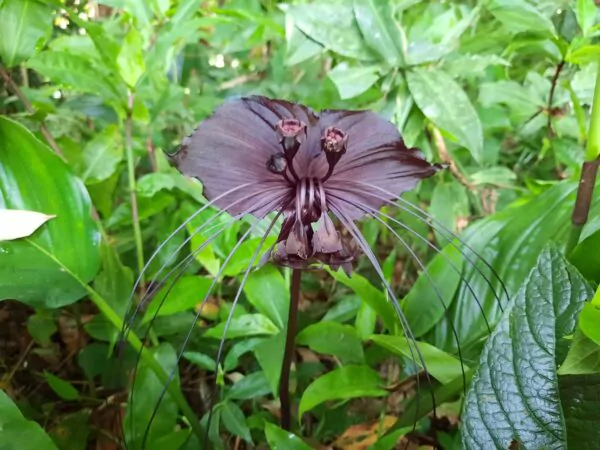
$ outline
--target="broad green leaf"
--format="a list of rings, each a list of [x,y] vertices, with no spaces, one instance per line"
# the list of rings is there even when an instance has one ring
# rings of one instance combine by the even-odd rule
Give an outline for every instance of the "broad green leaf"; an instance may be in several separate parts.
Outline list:
[[[579,317],[579,326],[584,335],[595,342],[596,344],[600,345],[600,305],[592,303],[585,304]]]
[[[235,402],[226,401],[220,406],[221,415],[221,419],[226,429],[233,434],[240,437],[252,445],[252,439],[248,425],[244,414],[240,407]]]
[[[433,328],[442,318],[447,309],[451,306],[456,293],[456,289],[461,279],[464,261],[464,257],[459,250],[451,244],[442,249],[441,256],[433,259],[426,267],[426,271],[421,271],[417,280],[404,300],[402,307],[412,333],[416,337],[421,337]],[[447,273],[444,286],[434,281],[443,273]]]
[[[468,195],[465,187],[455,181],[447,182],[441,181],[436,184],[432,194],[429,212],[432,216],[446,228],[456,233],[458,230],[458,219],[470,217],[470,208]],[[441,245],[447,243],[446,234],[434,229],[437,241]]]
[[[600,375],[586,375],[582,376],[559,376],[559,387],[567,434],[568,448],[582,450],[595,450],[600,442],[600,409],[599,405],[600,393]]]
[[[422,357],[425,362],[427,372],[442,383],[448,383],[459,377],[468,370],[467,366],[454,356],[447,353],[425,342],[409,342],[406,338],[401,336],[379,335],[371,335],[370,340],[394,353],[405,357],[412,360],[417,365],[423,367],[423,362],[419,359]]]
[[[491,0],[487,6],[488,10],[508,29],[514,32],[545,32],[553,35],[556,33],[551,20],[545,16],[532,4],[525,0]]]
[[[575,10],[577,20],[584,36],[587,36],[591,28],[593,27],[598,11],[594,0],[577,0],[577,6]]]
[[[145,448],[145,445],[173,431],[177,421],[178,408],[169,393],[165,394],[160,403],[158,401],[165,388],[163,381],[159,380],[146,361],[142,358],[136,367],[134,382],[131,392],[126,414],[123,420],[125,437],[127,442],[127,448],[135,450]],[[163,343],[149,351],[167,374],[176,371],[171,383],[177,386],[179,385],[179,377],[177,369],[177,355],[171,344]],[[151,425],[150,418],[154,415]],[[147,435],[144,443],[144,434]]]
[[[19,450],[29,448],[39,450],[59,450],[52,440],[44,431],[38,423],[26,419],[21,412],[4,391],[0,390],[0,440],[3,450]]]
[[[350,278],[340,270],[336,271],[326,268],[330,275],[337,281],[351,288],[356,294],[360,296],[361,300],[367,303],[376,311],[388,330],[393,331],[398,330],[399,324],[397,314],[392,305],[386,298],[383,292],[374,287],[367,279],[355,273]]]
[[[517,178],[515,173],[507,167],[501,166],[495,166],[497,167],[492,167],[470,174],[469,178],[472,183],[476,185],[489,184],[500,186],[511,186]]]
[[[354,0],[354,14],[364,40],[373,50],[380,54],[384,61],[389,65],[393,67],[402,66],[404,61],[404,51],[403,32],[398,24],[395,20],[389,0]]]
[[[339,368],[321,376],[312,382],[305,390],[302,395],[299,406],[299,418],[306,412],[327,401],[338,400],[345,400],[360,397],[379,397],[384,396],[388,393],[382,389],[382,381],[378,373],[367,366],[359,365],[352,365]]]
[[[0,5],[0,57],[6,67],[13,67],[32,56],[37,48],[41,48],[50,35],[52,27],[52,9],[43,3],[35,0],[4,0]]]
[[[358,96],[368,90],[379,78],[379,72],[380,68],[377,66],[364,66],[350,67],[344,62],[337,65],[334,69],[330,71],[328,75],[336,86],[342,99],[346,99]]]
[[[265,335],[272,335],[278,333],[279,329],[270,319],[263,315],[259,314],[245,314],[245,315],[232,319],[225,339],[232,339],[238,337]],[[225,322],[223,322],[207,331],[203,336],[213,338],[222,339],[225,328]]]
[[[573,48],[570,47],[565,59],[568,63],[575,64],[584,65],[590,63],[600,60],[600,45],[584,45]]]
[[[342,363],[346,364],[359,363],[364,363],[364,355],[361,341],[356,331],[352,326],[344,325],[334,322],[318,322],[307,327],[300,332],[296,338],[297,345],[306,345],[312,350],[321,353],[339,357]]]
[[[207,355],[197,352],[187,351],[183,353],[183,357],[195,365],[205,370],[214,371],[217,366],[215,360],[211,357]]]
[[[265,431],[267,440],[269,445],[272,450],[312,450],[312,448],[304,442],[301,438],[290,432],[286,431],[271,423],[266,422],[265,425]]]
[[[269,385],[274,396],[278,396],[278,389],[281,373],[281,369],[283,361],[285,342],[286,338],[285,329],[279,333],[263,340],[255,346],[253,350],[256,358],[263,372],[267,378]]]
[[[0,209],[0,241],[7,241],[14,240],[30,236],[38,229],[48,221],[56,217],[55,215],[49,215],[34,211],[5,209]]]
[[[374,56],[364,41],[354,16],[352,6],[341,2],[334,2],[326,3],[316,3],[290,6],[287,11],[298,28],[310,38],[332,51],[346,57],[362,60],[373,60]]]
[[[77,389],[69,382],[64,380],[49,372],[44,372],[44,377],[46,381],[55,393],[65,400],[75,400],[79,398],[79,393]]]
[[[265,338],[261,338],[255,337],[241,340],[233,345],[227,354],[224,360],[223,364],[225,372],[228,372],[236,368],[239,364],[239,358],[245,354],[254,350],[260,343],[264,342]]]
[[[121,77],[130,88],[135,87],[138,81],[145,71],[145,67],[143,51],[143,40],[141,34],[133,25],[129,30],[125,37],[120,51],[117,58],[117,63]]]
[[[460,86],[447,74],[440,70],[431,71],[424,69],[415,68],[408,72],[406,76],[410,91],[416,103],[425,116],[440,128],[454,137],[458,142],[469,150],[474,160],[481,163],[483,159],[483,133],[480,119],[466,94]]]
[[[553,246],[543,251],[531,272],[486,343],[479,366],[466,397],[463,415],[462,437],[465,448],[508,448],[512,441],[516,440],[525,448],[566,448],[566,435],[559,396],[556,366],[565,357],[565,336],[573,333],[577,316],[587,298],[592,295],[592,291],[582,277]]]
[[[162,450],[166,449],[183,450],[185,444],[194,438],[190,436],[191,432],[190,428],[182,430],[175,431],[164,436],[162,436],[151,442],[148,442],[145,450]]]
[[[290,298],[289,289],[280,271],[274,265],[266,265],[260,269],[249,274],[245,284],[243,290],[249,302],[255,307],[257,311],[269,318],[279,329],[284,329],[288,319],[288,313]]]
[[[120,95],[120,90],[106,77],[102,76],[98,73],[98,69],[93,66],[87,58],[63,52],[49,51],[49,50],[36,55],[27,62],[27,66],[35,70],[58,84],[72,88],[77,91],[99,95],[104,99],[108,99],[116,102],[120,101],[124,96]]]
[[[155,173],[146,174],[139,178],[136,187],[138,194],[144,197],[151,197],[161,190],[171,190],[176,187],[176,182],[174,177],[169,173],[164,173],[159,172]]]
[[[271,389],[268,381],[265,375],[261,370],[247,375],[236,382],[226,394],[226,399],[243,400],[250,399],[267,395],[271,392]]]
[[[123,148],[118,127],[115,124],[106,128],[87,143],[83,150],[83,158],[81,172],[81,176],[86,184],[96,183],[105,180],[114,174],[119,164],[123,158]]]
[[[42,310],[41,309],[36,311],[36,313],[30,316],[27,321],[27,330],[35,342],[43,346],[48,346],[51,342],[51,336],[58,331],[54,315],[52,311]]]
[[[89,282],[96,274],[99,264],[99,232],[91,217],[91,207],[88,195],[82,182],[72,174],[68,166],[46,146],[22,126],[6,118],[0,117],[0,208],[33,210],[57,216],[29,238],[0,243],[0,299],[16,299],[32,305],[54,308],[72,303],[85,295],[86,291],[81,284]]]
[[[354,326],[357,336],[361,339],[367,339],[370,335],[374,333],[377,325],[377,312],[366,303],[361,302],[360,306],[357,312]],[[326,322],[323,319],[322,322]]]
[[[276,240],[276,236],[269,236],[264,241],[259,251],[257,252],[263,238],[260,237],[249,239],[242,243],[230,260],[224,271],[224,276],[234,276],[245,273],[251,263],[254,267],[259,264],[261,255],[274,245]]]
[[[463,348],[473,344],[480,338],[489,334],[488,324],[493,327],[501,315],[500,304],[506,306],[507,298],[516,294],[547,242],[564,243],[569,233],[572,208],[578,183],[565,181],[553,186],[529,201],[523,200],[519,203],[472,225],[463,233],[462,238],[477,255],[461,244],[461,249],[465,254],[463,274],[456,296],[449,309],[431,333],[431,342],[437,347],[452,353],[457,351],[453,327]],[[450,285],[456,273],[448,266],[434,277],[434,282],[445,289],[455,289]],[[599,198],[593,204],[591,216],[598,213]],[[481,261],[480,257],[493,267],[495,273]]]
[[[151,321],[155,315],[159,316],[172,315],[177,313],[195,308],[202,303],[212,283],[211,279],[199,276],[184,276],[175,282],[173,287],[169,282],[159,290],[153,298],[146,311],[144,318],[144,322]]]
[[[301,63],[314,56],[318,55],[324,51],[324,47],[307,36],[295,26],[293,19],[290,14],[286,14],[285,20],[286,38],[287,45],[285,63],[286,66],[293,66]]]
[[[60,417],[57,423],[49,430],[49,434],[53,440],[61,449],[78,450],[87,450],[87,442],[91,432],[90,421],[91,412],[83,410],[76,413]]]
[[[560,367],[558,371],[558,375],[572,375],[595,374],[600,373],[600,345],[589,338],[579,330],[576,330],[569,351],[565,360]]]

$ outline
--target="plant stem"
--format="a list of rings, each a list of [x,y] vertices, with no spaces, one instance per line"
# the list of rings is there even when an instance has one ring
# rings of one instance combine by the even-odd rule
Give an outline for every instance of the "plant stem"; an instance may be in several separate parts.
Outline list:
[[[32,105],[12,78],[5,68],[0,66],[0,76],[5,82],[8,88],[18,97],[26,111],[30,114],[36,113]],[[54,152],[64,159],[64,156],[60,148],[48,129],[42,120],[40,123],[40,131]]]
[[[137,260],[138,272],[141,276],[139,285],[142,292],[145,290],[145,282],[143,276],[144,263],[143,246],[139,216],[136,191],[135,163],[134,159],[132,138],[133,112],[134,94],[129,91],[127,106],[127,114],[125,122],[125,143],[128,173],[128,185],[130,193],[130,199],[132,215],[132,219]]]
[[[576,201],[573,212],[571,229],[565,252],[566,256],[570,255],[573,250],[578,243],[583,227],[587,221],[590,208],[600,160],[600,61],[597,66],[597,72],[595,88],[585,154],[585,161],[583,164],[578,188]]]
[[[168,386],[168,391],[174,401],[183,415],[187,418],[191,428],[200,441],[204,436],[204,430],[200,422],[180,390],[176,384],[170,383],[169,376],[158,362],[147,350],[140,339],[132,330],[127,333],[127,341],[137,352],[141,353],[141,357],[154,373],[161,382]],[[28,239],[28,242],[57,264],[68,274],[80,284],[88,293],[92,301],[103,315],[110,321],[117,330],[123,330],[123,321],[106,300],[91,287],[80,278],[45,249]]]
[[[290,290],[290,304],[285,347],[280,379],[279,393],[281,406],[281,428],[285,430],[289,431],[291,426],[291,411],[289,391],[289,380],[292,360],[294,355],[296,331],[297,327],[297,319],[300,294],[302,269],[293,269]]]

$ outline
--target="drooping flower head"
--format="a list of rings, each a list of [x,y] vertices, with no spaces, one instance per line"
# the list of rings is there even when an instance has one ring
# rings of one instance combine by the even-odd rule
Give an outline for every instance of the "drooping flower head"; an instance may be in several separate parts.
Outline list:
[[[419,180],[434,175],[442,166],[427,162],[419,150],[406,147],[395,125],[369,111],[324,110],[319,115],[304,105],[254,96],[224,103],[187,138],[174,158],[175,165],[186,175],[202,180],[207,198],[232,215],[248,213],[261,218],[272,212],[280,212],[284,217],[277,243],[270,253],[271,259],[278,264],[295,268],[305,268],[317,262],[350,272],[358,247],[352,238],[343,239],[329,212],[343,223],[360,218],[372,210],[378,210],[384,203],[415,187]]]

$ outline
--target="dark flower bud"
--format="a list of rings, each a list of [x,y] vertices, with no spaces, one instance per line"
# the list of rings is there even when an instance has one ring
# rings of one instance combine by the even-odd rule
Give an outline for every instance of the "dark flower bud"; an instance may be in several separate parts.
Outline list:
[[[329,178],[333,172],[335,166],[346,151],[348,138],[347,134],[341,130],[335,127],[328,127],[325,131],[321,139],[321,146],[326,156],[329,167],[328,171],[323,180],[323,181]]]
[[[306,133],[306,125],[302,122],[296,119],[282,119],[276,125],[276,129],[278,141],[282,146],[285,153],[289,158],[293,158],[298,150],[303,139]]]
[[[346,152],[346,148],[348,137],[346,133],[339,129],[334,127],[328,127],[325,131],[323,135],[321,140],[323,152],[329,153],[340,154],[340,156]]]
[[[271,172],[279,174],[284,173],[287,167],[287,161],[284,155],[280,153],[274,154],[267,160],[266,168]]]

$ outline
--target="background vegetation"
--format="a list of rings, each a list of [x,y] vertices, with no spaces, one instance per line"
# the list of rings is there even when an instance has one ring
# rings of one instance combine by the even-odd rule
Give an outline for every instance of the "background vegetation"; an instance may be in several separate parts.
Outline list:
[[[598,12],[593,0],[481,0],[477,1],[361,0],[278,1],[274,0],[136,0],[70,1],[0,0],[0,231],[17,223],[25,238],[0,242],[0,449],[199,448],[210,404],[216,404],[208,435],[213,446],[224,448],[415,448],[596,448],[600,439],[600,296],[593,289],[600,276],[600,206],[593,200],[588,224],[570,224],[582,167],[594,168],[600,149],[600,101],[592,108],[600,54]],[[494,267],[511,299],[503,314],[493,292],[467,258],[448,245],[444,253],[460,268],[461,276],[421,238],[406,231],[403,236],[429,270],[426,278],[415,259],[379,222],[365,220],[360,227],[383,262],[384,273],[403,300],[403,308],[429,368],[427,378],[412,360],[379,281],[364,261],[350,280],[340,273],[312,272],[304,274],[297,358],[292,378],[295,404],[304,415],[290,434],[278,428],[277,390],[289,301],[288,272],[268,265],[250,275],[236,310],[219,370],[215,361],[223,324],[258,238],[241,245],[197,324],[192,313],[247,224],[241,220],[195,257],[160,309],[156,297],[115,352],[132,291],[137,302],[164,263],[171,270],[210,236],[200,234],[183,245],[193,228],[215,212],[207,212],[175,236],[151,262],[136,289],[133,282],[156,249],[190,214],[205,204],[200,183],[180,176],[165,156],[225,99],[254,93],[301,102],[315,108],[373,109],[398,125],[408,145],[420,147],[430,160],[448,163],[450,169],[425,182],[405,197],[462,237]],[[448,235],[407,213],[390,208],[389,213],[440,247],[448,244]],[[30,210],[57,216],[42,225],[44,217],[29,230],[6,210]],[[151,415],[172,370],[175,376],[149,427]],[[176,355],[192,324],[193,333],[179,364]],[[433,292],[432,282],[441,289],[447,311]],[[210,396],[215,383],[222,387],[220,397]],[[469,280],[479,302],[469,293],[464,280]],[[137,365],[136,381],[131,385],[130,369]]]

